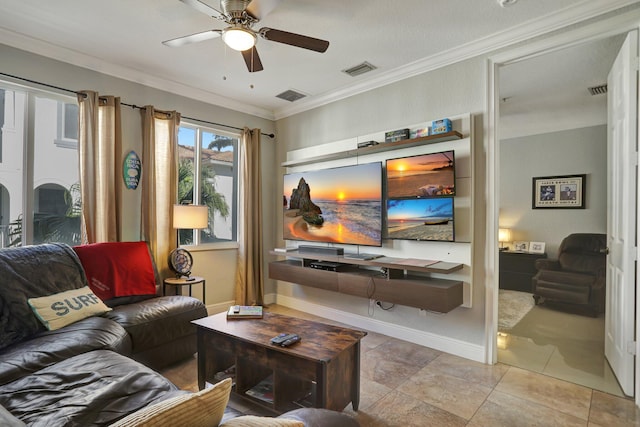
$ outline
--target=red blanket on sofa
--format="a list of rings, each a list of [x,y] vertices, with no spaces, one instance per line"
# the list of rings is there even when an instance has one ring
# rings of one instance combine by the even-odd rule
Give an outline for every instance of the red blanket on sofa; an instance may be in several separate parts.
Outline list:
[[[96,295],[103,300],[108,300],[115,297],[138,295],[150,295],[156,293],[156,286],[153,263],[147,244],[143,242],[106,242],[77,246],[73,248],[80,259],[86,275],[89,286]]]

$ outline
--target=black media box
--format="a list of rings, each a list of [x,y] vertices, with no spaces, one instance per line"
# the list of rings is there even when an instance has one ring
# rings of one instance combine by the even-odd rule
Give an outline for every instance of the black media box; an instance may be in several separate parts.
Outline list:
[[[345,264],[335,262],[319,261],[315,261],[308,264],[311,268],[329,271],[333,271],[335,272],[340,271],[349,266]]]
[[[380,144],[376,141],[371,140],[369,141],[359,142],[357,145],[358,148],[364,148],[377,145]]]

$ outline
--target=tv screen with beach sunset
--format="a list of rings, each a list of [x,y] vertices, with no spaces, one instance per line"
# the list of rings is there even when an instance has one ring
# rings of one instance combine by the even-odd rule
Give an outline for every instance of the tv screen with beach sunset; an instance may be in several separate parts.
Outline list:
[[[405,198],[451,196],[455,194],[455,166],[454,150],[386,160],[386,171],[387,195],[389,199]]]
[[[382,162],[372,163],[295,173],[284,175],[283,216],[283,239],[292,240],[375,246],[382,246]]]
[[[454,197],[441,197],[439,198],[393,199],[387,200],[387,238],[392,239],[431,241],[454,241]]]

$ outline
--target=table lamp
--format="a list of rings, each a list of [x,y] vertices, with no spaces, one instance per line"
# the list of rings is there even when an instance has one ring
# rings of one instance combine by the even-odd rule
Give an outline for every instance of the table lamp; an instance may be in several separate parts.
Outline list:
[[[173,205],[173,229],[203,229],[208,227],[208,207],[203,205]],[[179,234],[178,237],[178,247],[172,251],[169,256],[169,265],[178,278],[182,276],[190,276],[193,263],[193,258],[189,251],[180,247]]]
[[[504,243],[512,242],[511,241],[511,230],[507,228],[499,228],[499,234],[498,239],[500,243],[500,251],[503,251],[509,249],[504,247]]]

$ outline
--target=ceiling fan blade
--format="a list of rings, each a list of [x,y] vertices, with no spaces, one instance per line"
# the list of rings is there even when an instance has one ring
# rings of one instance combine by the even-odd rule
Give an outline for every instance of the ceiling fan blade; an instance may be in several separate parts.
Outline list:
[[[326,51],[329,46],[329,42],[324,40],[302,35],[265,27],[260,30],[259,33],[264,39],[290,45],[311,50],[322,53]]]
[[[278,6],[281,0],[253,0],[245,9],[248,14],[254,18],[258,20],[262,19]]]
[[[224,16],[221,12],[206,4],[198,0],[179,0],[191,7],[207,15],[220,20],[226,22]]]
[[[255,46],[251,48],[241,52],[247,66],[249,72],[257,72],[263,70],[263,66]]]
[[[162,44],[171,47],[179,47],[184,45],[198,42],[211,39],[216,38],[221,36],[221,30],[210,30],[202,32],[169,40],[163,41]]]

